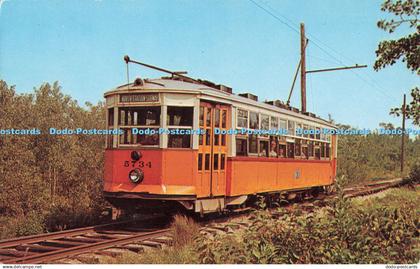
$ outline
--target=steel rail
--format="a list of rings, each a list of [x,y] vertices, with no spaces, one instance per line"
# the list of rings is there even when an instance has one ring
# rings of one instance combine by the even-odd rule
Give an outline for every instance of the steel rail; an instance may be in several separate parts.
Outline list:
[[[351,191],[346,192],[344,189],[345,194],[344,195],[345,198],[351,198],[372,194],[377,193],[391,188],[398,187],[404,184],[404,179],[400,178],[397,179],[392,181],[385,182],[385,181],[381,182],[373,183],[365,185],[363,189],[359,190]]]
[[[134,221],[131,220],[129,221],[124,221],[105,224],[80,228],[69,230],[60,231],[58,232],[46,233],[35,235],[20,237],[2,240],[0,240],[0,249],[5,248],[12,247],[24,244],[33,243],[39,242],[51,239],[57,239],[70,236],[74,236],[84,234],[90,231],[95,231],[96,229],[115,226],[129,223]]]
[[[114,247],[123,247],[129,243],[144,241],[162,236],[170,233],[172,230],[168,228],[154,231],[141,230],[132,235],[127,234],[124,230],[103,230],[101,228],[111,227],[132,222],[131,220],[81,228],[65,231],[8,239],[0,241],[0,250],[4,250],[17,251],[12,249],[7,249],[8,247],[21,248],[27,247],[26,251],[31,251],[24,256],[8,257],[0,261],[0,263],[12,264],[21,263],[44,263],[64,258]],[[357,187],[344,189],[344,198],[350,198],[372,194],[403,185],[406,181],[400,177],[396,179],[387,180],[370,183]],[[73,236],[86,235],[90,232],[98,233],[102,238],[88,237],[86,243],[79,245],[72,243],[66,244],[70,247],[64,247],[65,243],[61,242],[57,242],[62,247],[48,246],[43,246],[42,243],[56,239],[70,240]],[[42,245],[33,245],[33,248],[43,249],[47,252],[33,252],[28,244],[35,244],[39,243]],[[123,236],[119,238],[112,237],[113,234]],[[105,235],[100,234],[105,231]]]
[[[90,252],[104,249],[112,247],[120,246],[134,242],[142,241],[167,234],[173,230],[170,229],[157,230],[157,231],[141,233],[135,235],[122,238],[113,239],[95,243],[67,248],[62,249],[28,256],[24,257],[14,258],[1,261],[7,264],[15,264],[20,263],[31,264],[40,263],[48,261],[48,262],[72,256]]]

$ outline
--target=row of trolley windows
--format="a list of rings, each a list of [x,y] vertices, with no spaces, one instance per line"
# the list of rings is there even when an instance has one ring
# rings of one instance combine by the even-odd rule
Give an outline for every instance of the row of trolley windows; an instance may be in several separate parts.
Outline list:
[[[154,107],[118,108],[118,124],[123,132],[119,137],[119,143],[123,145],[155,146],[159,146],[159,138],[158,129],[161,125],[161,107],[158,106]],[[193,107],[172,107],[167,107],[166,122],[169,131],[176,129],[192,129],[193,125]],[[168,148],[190,148],[192,138],[190,134],[168,134]],[[148,129],[156,131],[150,134],[132,132],[134,127],[140,129]],[[114,122],[113,109],[109,109],[109,126],[112,127]]]
[[[204,170],[209,172],[211,163],[213,164],[213,170],[221,170],[221,171],[225,170],[225,165],[226,155],[217,153],[213,154],[213,161],[210,160],[211,154],[209,153],[199,153],[198,156],[198,170],[200,171]]]
[[[156,133],[152,134],[132,134],[132,129],[122,129],[124,133],[120,135],[120,144],[130,145],[130,144],[146,146],[159,146],[159,136],[157,128]],[[168,148],[191,148],[191,135],[169,134],[168,137]]]
[[[236,156],[257,156],[261,157],[284,158],[307,159],[317,159],[330,158],[330,144],[325,142],[311,141],[300,139],[295,139],[294,142],[288,142],[282,137],[271,136],[268,138],[259,138],[255,135],[250,135],[247,137],[236,136]]]
[[[118,124],[121,126],[160,126],[161,111],[161,107],[137,107],[133,108],[119,108],[119,113]],[[166,122],[168,126],[180,126],[193,127],[193,107],[168,107],[167,109]],[[113,117],[114,116],[110,117],[110,122],[113,121]]]
[[[278,129],[287,130],[289,135],[297,136],[307,138],[320,140],[329,141],[330,137],[329,135],[323,133],[320,128],[304,124],[289,120],[281,119],[277,117],[265,115],[250,111],[239,109],[237,111],[237,128],[253,129],[270,130]],[[317,132],[311,132],[308,130],[317,130]],[[297,132],[298,129],[303,130],[303,132]]]

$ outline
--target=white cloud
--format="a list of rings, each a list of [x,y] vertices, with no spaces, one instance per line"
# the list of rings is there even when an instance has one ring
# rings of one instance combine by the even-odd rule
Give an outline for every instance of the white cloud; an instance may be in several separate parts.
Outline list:
[[[0,14],[1,12],[2,9],[1,9],[3,5],[6,1],[10,1],[8,0],[0,0]]]

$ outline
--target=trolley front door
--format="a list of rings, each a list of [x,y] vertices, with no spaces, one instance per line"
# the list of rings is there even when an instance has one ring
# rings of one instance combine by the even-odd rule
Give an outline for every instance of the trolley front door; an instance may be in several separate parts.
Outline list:
[[[226,193],[226,166],[228,138],[226,132],[229,125],[229,107],[224,105],[201,102],[200,107],[199,123],[200,128],[204,130],[205,134],[200,136],[199,140],[198,161],[199,182],[198,183],[198,196],[203,197],[224,196]]]

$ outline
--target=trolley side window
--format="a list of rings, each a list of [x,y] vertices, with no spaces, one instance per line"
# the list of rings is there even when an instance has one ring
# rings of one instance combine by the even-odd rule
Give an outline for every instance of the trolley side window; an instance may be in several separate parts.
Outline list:
[[[287,155],[286,144],[279,144],[279,157],[282,158],[286,158]]]
[[[322,159],[323,158],[325,157],[325,143],[321,143],[321,155],[320,153]]]
[[[236,156],[247,156],[247,139],[245,138],[236,137]]]
[[[315,142],[314,145],[314,157],[316,160],[320,160],[320,142]]]
[[[309,126],[310,137],[311,139],[315,139],[315,134],[316,130],[314,126]]]
[[[270,128],[269,123],[269,116],[265,115],[261,115],[261,129],[264,130],[268,130],[270,129],[269,126]]]
[[[190,148],[191,146],[191,134],[169,134],[168,137],[168,148]]]
[[[112,130],[114,127],[114,108],[109,108],[108,111],[108,130]],[[114,136],[112,134],[108,134],[107,137],[107,144],[106,142],[107,148],[113,148],[114,146],[114,142],[113,144],[114,138],[113,140]]]
[[[314,157],[314,142],[312,141],[310,141],[308,147],[308,157],[310,158]]]
[[[277,117],[273,117],[273,115],[270,119],[270,129],[273,130],[277,130],[279,126],[278,125],[278,119]]]
[[[289,119],[288,124],[288,135],[294,136],[295,134],[295,123],[294,121],[290,121]]]
[[[318,126],[316,129],[316,134],[315,138],[318,140],[322,139],[321,138],[321,130]]]
[[[254,112],[250,112],[250,116],[249,129],[259,129],[259,117],[258,113]]]
[[[248,128],[248,111],[240,109],[238,109],[237,112],[237,127],[240,128]]]
[[[325,152],[325,157],[329,159],[330,157],[330,144],[328,143],[326,143]]]
[[[280,119],[279,124],[279,128],[284,131],[285,130],[287,130],[287,121],[282,119]]]
[[[287,158],[294,158],[294,143],[287,142]]]
[[[269,157],[278,157],[278,152],[277,154],[278,148],[278,144],[277,137],[273,136],[270,136],[270,144]]]
[[[192,127],[193,123],[193,107],[173,107],[169,106],[167,109],[167,125],[170,126],[187,126]]]
[[[168,138],[168,148],[191,148],[192,142],[192,137],[191,133],[193,124],[193,107],[180,107],[168,106],[167,111],[166,119],[169,131]]]
[[[298,136],[302,137],[303,135],[303,127],[301,123],[297,123],[296,126],[296,132],[297,136]]]
[[[112,128],[114,124],[114,108],[109,108],[108,111],[108,126]]]
[[[301,152],[301,141],[298,139],[296,139],[295,142],[295,147],[294,145],[295,150],[294,155],[296,157],[301,157],[302,153]]]
[[[268,145],[269,141],[267,140],[259,140],[259,157],[268,157]]]
[[[249,135],[249,153],[252,154],[258,154],[258,149],[257,136],[255,135]]]

